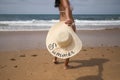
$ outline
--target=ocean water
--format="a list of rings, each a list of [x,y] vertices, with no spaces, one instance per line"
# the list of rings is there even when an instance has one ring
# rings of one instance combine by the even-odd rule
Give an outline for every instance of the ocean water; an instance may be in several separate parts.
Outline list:
[[[52,26],[57,22],[59,22],[59,15],[55,14],[0,14],[0,31],[36,31],[45,30],[49,30],[51,26]],[[73,17],[74,15],[75,23],[78,31],[79,30],[100,30],[109,29],[120,28],[120,15],[94,15],[96,14],[92,15],[83,15],[79,14],[81,15],[74,14]]]

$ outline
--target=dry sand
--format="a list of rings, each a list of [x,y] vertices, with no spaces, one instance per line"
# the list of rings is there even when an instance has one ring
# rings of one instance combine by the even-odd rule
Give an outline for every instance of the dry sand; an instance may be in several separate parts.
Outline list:
[[[52,61],[53,57],[46,49],[36,50],[30,50],[14,51],[4,52],[0,52],[0,80],[120,80],[120,57],[120,47],[116,47],[118,46],[114,47],[95,47],[83,48],[80,53],[71,58],[70,61],[69,65],[72,65],[73,67],[73,68],[65,70],[63,69],[64,65],[64,60],[58,59],[59,60],[59,64],[53,64]]]
[[[47,33],[46,31],[42,32],[0,32],[0,80],[120,80],[120,53],[120,39],[119,34],[120,36],[120,30],[102,30],[98,31],[77,31],[78,36],[80,37],[83,42],[83,47],[79,54],[76,55],[70,59],[70,61],[69,65],[73,65],[73,68],[65,70],[63,69],[64,67],[64,60],[60,59],[59,60],[59,64],[56,64],[58,65],[52,63],[53,57],[46,49],[45,46],[45,37]]]

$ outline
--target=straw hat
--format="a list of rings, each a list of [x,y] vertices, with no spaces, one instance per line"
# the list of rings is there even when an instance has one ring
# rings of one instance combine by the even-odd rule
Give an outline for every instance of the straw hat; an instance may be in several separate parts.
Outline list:
[[[46,40],[46,45],[48,50],[52,55],[57,57],[60,58],[65,59],[71,57],[75,55],[80,51],[82,47],[82,43],[78,36],[76,34],[72,29],[72,28],[68,26],[63,22],[59,22],[57,23],[49,30]]]

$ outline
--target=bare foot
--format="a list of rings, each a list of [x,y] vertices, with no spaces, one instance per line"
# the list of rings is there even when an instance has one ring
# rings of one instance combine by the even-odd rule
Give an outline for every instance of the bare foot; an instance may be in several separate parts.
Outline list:
[[[59,62],[54,60],[53,61],[54,64],[59,64]]]
[[[64,67],[65,71],[67,69],[70,69],[74,67],[72,66],[68,65]]]

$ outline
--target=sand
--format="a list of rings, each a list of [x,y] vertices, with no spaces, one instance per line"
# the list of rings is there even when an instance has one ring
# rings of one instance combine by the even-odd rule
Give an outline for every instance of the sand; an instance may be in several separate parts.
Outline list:
[[[120,53],[120,47],[90,47],[88,48],[83,48],[80,53],[71,58],[70,61],[69,65],[73,66],[73,68],[65,70],[63,69],[64,67],[64,60],[60,59],[57,60],[59,60],[59,64],[53,64],[52,61],[53,57],[46,49],[36,50],[27,50],[17,51],[1,52],[0,55],[0,80],[120,80],[119,73],[120,75],[120,57],[119,59]]]
[[[49,53],[45,47],[45,37],[47,33],[47,31],[39,32],[12,32],[0,32],[0,80],[120,80],[119,73],[120,75],[120,57],[119,59],[120,53],[120,39],[119,34],[120,36],[120,30],[102,30],[98,31],[77,31],[78,36],[80,37],[83,42],[83,47],[79,54],[75,55],[74,57],[70,58],[70,62],[69,65],[73,66],[73,68],[65,70],[64,69],[64,60],[58,58],[59,64],[53,64],[52,59],[53,61],[53,56]],[[40,39],[39,36],[40,36],[42,37]],[[43,35],[45,36],[41,36],[41,35]]]
[[[11,51],[19,50],[34,49],[46,49],[46,43],[45,45],[46,38],[48,31],[15,31],[17,32],[11,31],[2,31],[4,32],[0,32],[0,51],[9,51],[13,50]],[[108,47],[115,46],[120,46],[120,29],[113,29],[111,30],[77,30],[77,34],[82,41],[83,45],[83,47],[90,47],[103,46],[101,47],[106,46],[110,46]]]

